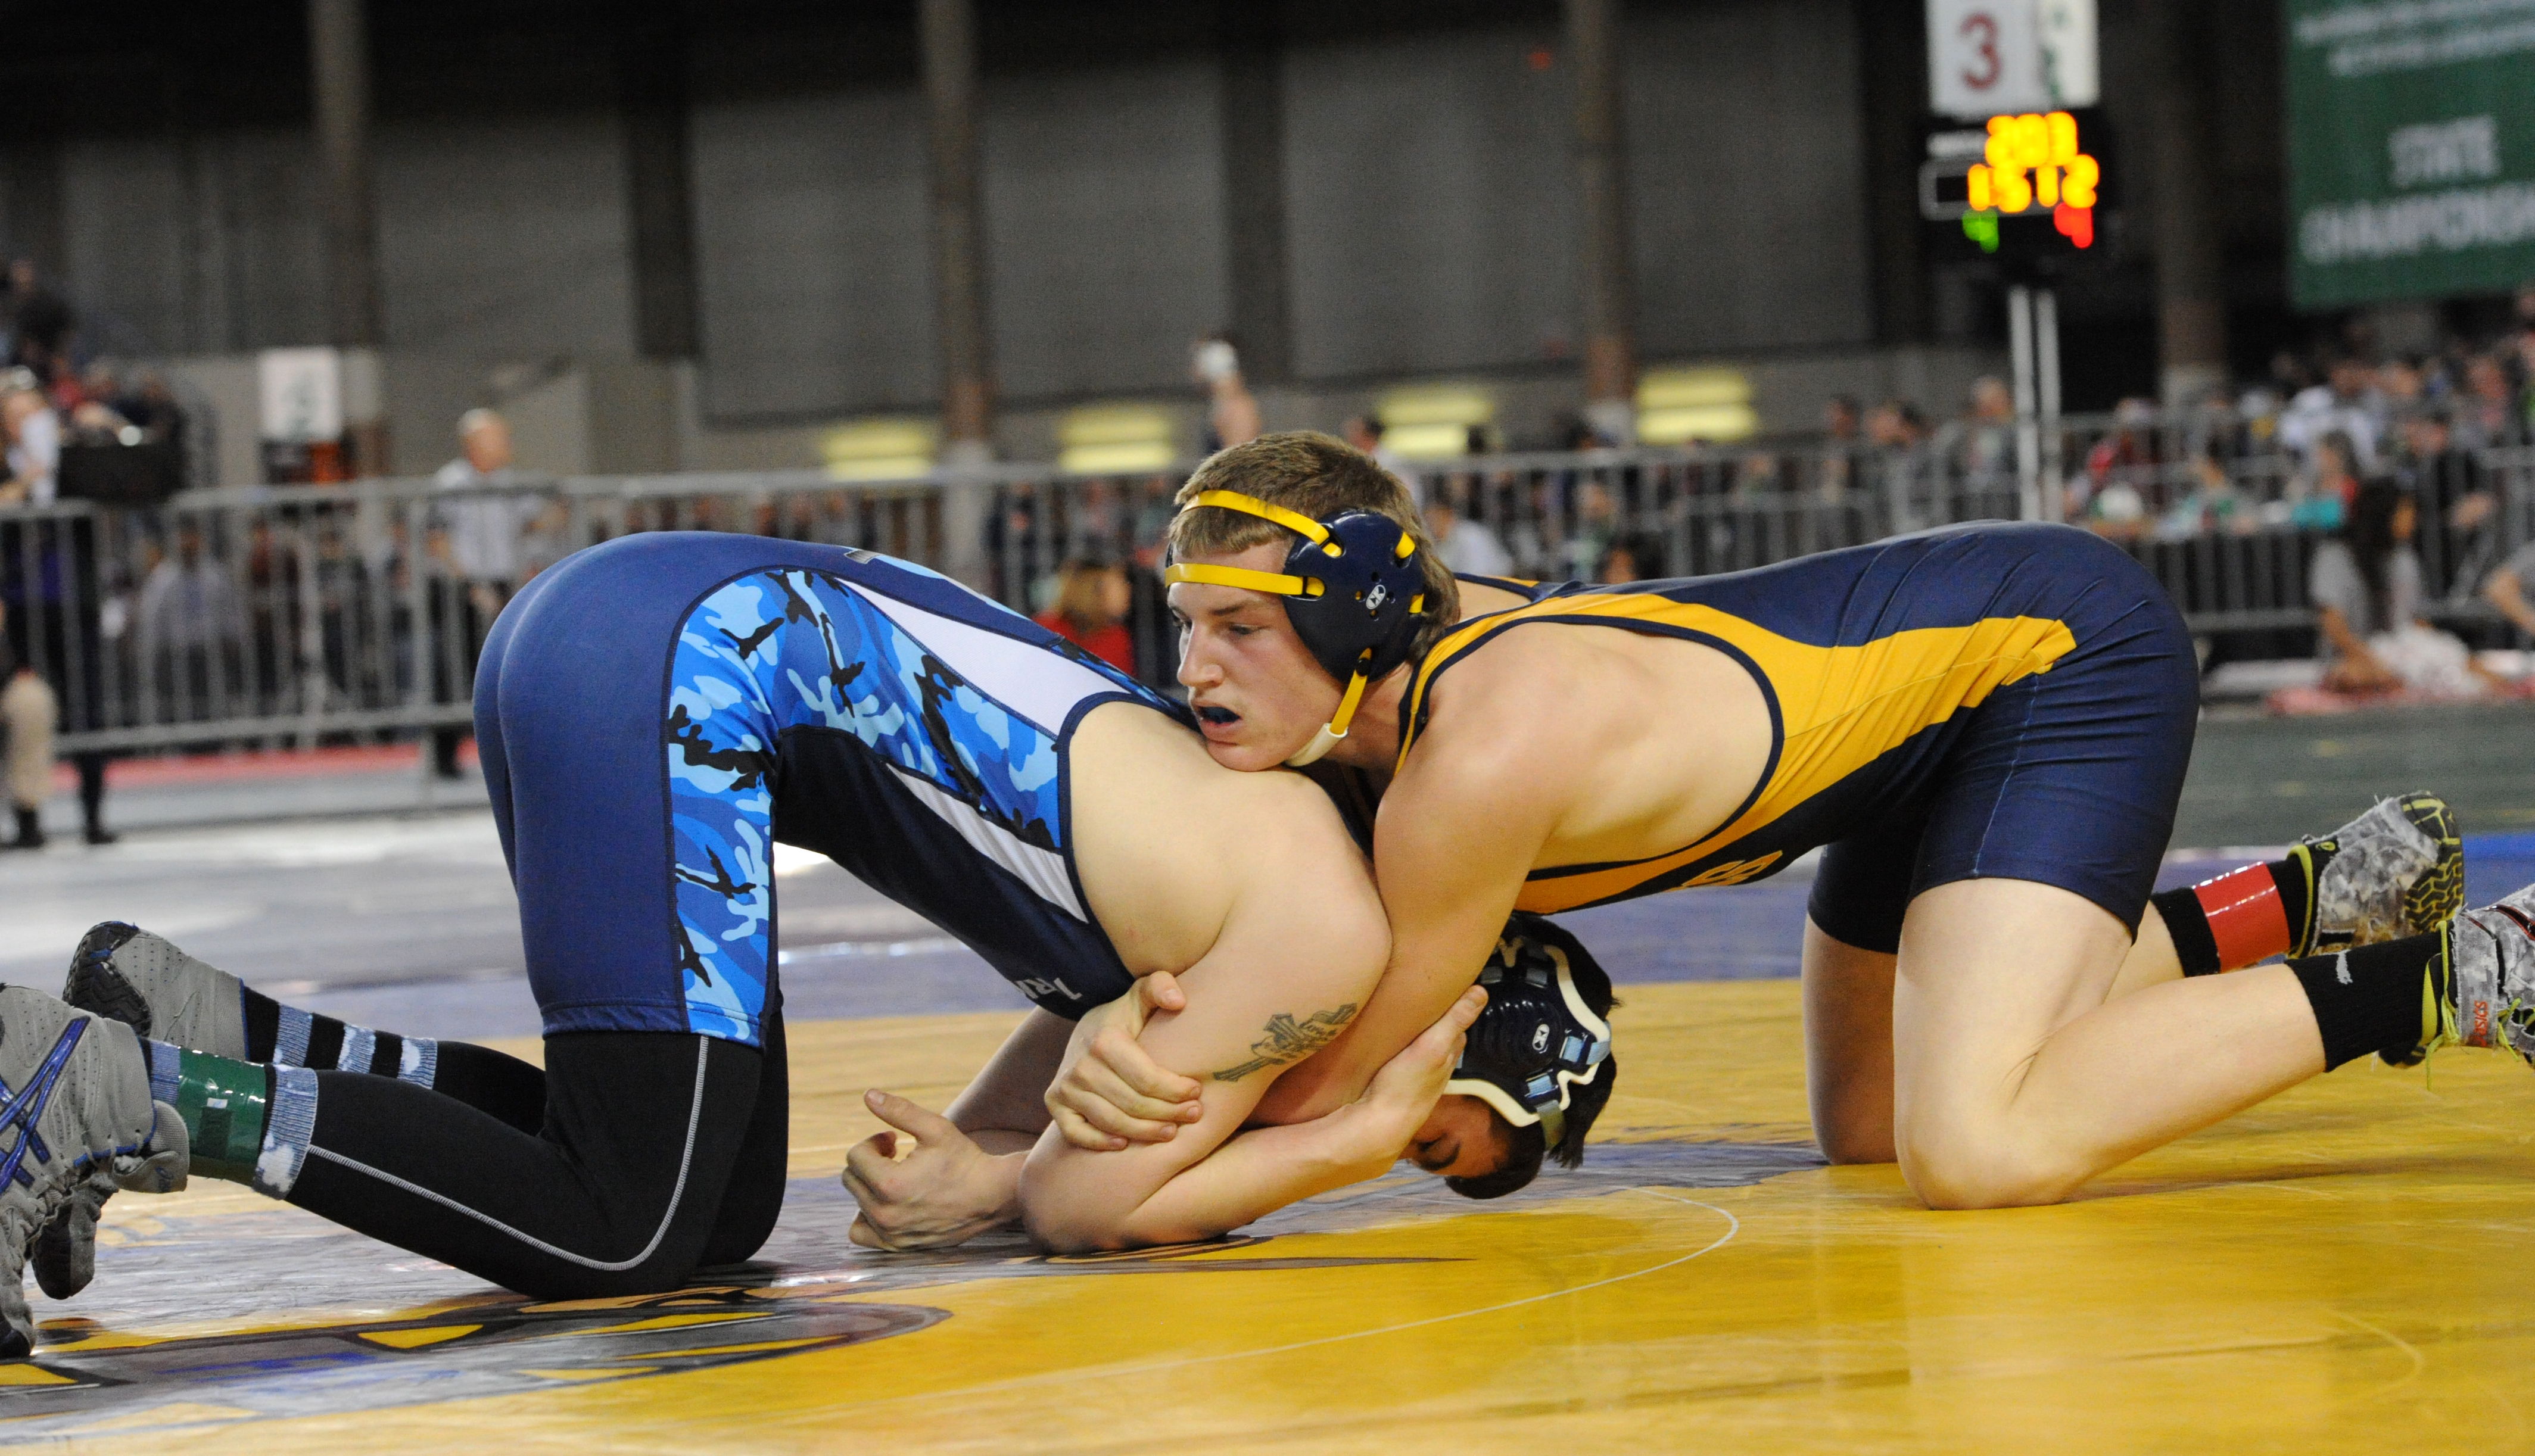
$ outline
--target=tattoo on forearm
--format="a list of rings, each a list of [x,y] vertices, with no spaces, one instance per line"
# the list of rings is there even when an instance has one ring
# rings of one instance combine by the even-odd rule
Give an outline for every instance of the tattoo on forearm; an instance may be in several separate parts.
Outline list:
[[[1235,1083],[1258,1071],[1297,1062],[1328,1046],[1343,1031],[1359,1007],[1353,1002],[1316,1013],[1299,1021],[1289,1013],[1277,1013],[1267,1023],[1263,1037],[1251,1045],[1252,1059],[1210,1074],[1214,1080]]]

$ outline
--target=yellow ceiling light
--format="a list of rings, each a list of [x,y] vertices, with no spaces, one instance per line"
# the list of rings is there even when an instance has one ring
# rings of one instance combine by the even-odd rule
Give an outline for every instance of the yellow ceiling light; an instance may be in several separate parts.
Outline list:
[[[1695,441],[1734,442],[1757,434],[1761,422],[1751,403],[1752,388],[1742,371],[1729,368],[1687,368],[1651,371],[1642,376],[1638,393],[1636,432],[1640,444],[1677,446]]]
[[[1157,406],[1116,404],[1086,406],[1070,411],[1059,424],[1059,469],[1074,473],[1124,473],[1165,470],[1176,462],[1179,455],[1176,425],[1169,411]]]
[[[820,437],[820,451],[828,475],[837,480],[882,480],[906,479],[926,475],[934,468],[938,434],[934,420],[900,417],[862,420],[833,428]]]
[[[1382,445],[1389,451],[1406,459],[1441,459],[1468,455],[1470,432],[1494,421],[1494,398],[1480,390],[1464,387],[1442,386],[1401,389],[1384,397],[1379,408]]]

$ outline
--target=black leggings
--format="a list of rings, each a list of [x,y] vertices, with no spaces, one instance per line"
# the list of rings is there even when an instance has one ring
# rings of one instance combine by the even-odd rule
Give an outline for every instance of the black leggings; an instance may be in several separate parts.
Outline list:
[[[763,1052],[729,1041],[674,1033],[569,1033],[546,1037],[544,1071],[502,1054],[463,1044],[441,1042],[434,1088],[359,1072],[322,1071],[314,1136],[288,1201],[349,1228],[539,1299],[613,1297],[677,1289],[698,1267],[743,1261],[759,1249],[773,1230],[784,1191],[789,1105],[780,1012],[769,1012]]]

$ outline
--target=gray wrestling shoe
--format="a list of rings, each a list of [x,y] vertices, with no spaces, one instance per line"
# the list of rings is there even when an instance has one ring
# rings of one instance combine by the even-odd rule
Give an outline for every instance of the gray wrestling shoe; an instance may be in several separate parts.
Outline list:
[[[2424,1006],[2424,1053],[2450,1045],[2509,1050],[2535,1065],[2535,885],[2527,886],[2489,907],[2463,912],[2446,929],[2447,995]]]
[[[89,929],[74,953],[61,997],[69,1005],[118,1020],[140,1035],[190,1050],[240,1061],[248,1060],[248,1043],[243,1021],[243,983],[184,952],[166,940],[122,922],[103,922]]]
[[[2427,792],[2387,798],[2330,834],[2303,839],[2291,849],[2289,858],[2307,871],[2309,922],[2294,932],[2290,956],[2307,957],[2437,931],[2463,908],[2464,854],[2454,815],[2443,799]]]
[[[45,1295],[64,1299],[85,1287],[93,1272],[93,1236],[97,1212],[117,1188],[169,1192],[183,1186],[189,1152],[184,1124],[174,1108],[153,1103],[148,1060],[134,1033],[122,1024],[82,1012],[28,987],[0,986],[0,1359],[25,1358],[33,1348],[34,1329],[24,1292],[24,1271],[31,1258]]]

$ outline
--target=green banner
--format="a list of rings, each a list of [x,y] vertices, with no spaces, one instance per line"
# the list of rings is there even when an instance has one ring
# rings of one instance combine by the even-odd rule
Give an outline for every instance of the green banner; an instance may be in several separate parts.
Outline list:
[[[2535,281],[2535,0],[2287,0],[2286,44],[2293,299],[2300,308],[2319,309],[2375,301],[2509,290]]]

